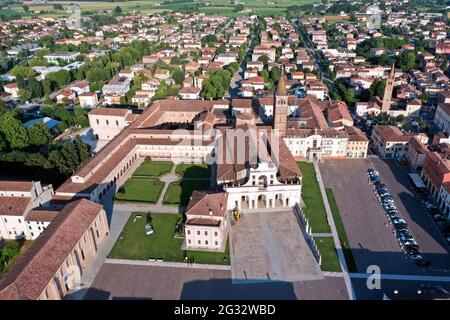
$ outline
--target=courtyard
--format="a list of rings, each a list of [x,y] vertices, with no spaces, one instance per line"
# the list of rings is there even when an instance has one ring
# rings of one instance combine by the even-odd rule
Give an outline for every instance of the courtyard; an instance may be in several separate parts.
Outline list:
[[[183,262],[186,255],[191,262],[201,264],[210,264],[227,265],[230,263],[229,250],[228,245],[224,253],[200,251],[183,251],[182,248],[183,239],[179,229],[177,229],[177,223],[182,219],[181,215],[175,214],[153,213],[149,215],[146,213],[133,213],[122,231],[117,241],[109,254],[109,258],[117,259],[144,260],[155,259],[172,262]],[[154,233],[149,235],[145,234],[145,227],[148,222],[153,226]]]
[[[191,195],[194,190],[207,190],[210,185],[210,170],[207,164],[197,164],[183,163],[177,164],[167,161],[159,161],[145,160],[133,173],[132,175],[118,191],[115,196],[115,200],[122,202],[131,202],[155,204],[186,207],[188,203]]]
[[[191,195],[194,190],[207,190],[210,185],[210,179],[204,180],[183,180],[171,183],[168,188],[164,196],[163,203],[170,205],[180,205],[185,207],[188,203]]]
[[[122,201],[134,201],[141,202],[156,203],[159,197],[164,185],[159,179],[155,178],[150,178],[132,177],[119,189],[116,195],[116,199]]]

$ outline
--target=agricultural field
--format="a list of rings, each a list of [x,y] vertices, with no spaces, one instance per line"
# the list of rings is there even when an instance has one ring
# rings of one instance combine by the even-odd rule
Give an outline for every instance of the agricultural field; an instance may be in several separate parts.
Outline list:
[[[56,1],[49,3],[28,5],[29,9],[28,13],[25,12],[21,4],[13,6],[9,9],[4,10],[6,13],[0,13],[5,15],[9,14],[18,13],[25,15],[40,14],[48,16],[54,16],[69,15],[64,10],[54,10],[53,4],[59,4],[66,6],[73,4],[80,6],[82,14],[98,13],[104,10],[106,11],[113,10],[116,6],[120,6],[124,12],[130,12],[135,10],[144,13],[176,10],[198,6],[199,11],[208,14],[217,14],[229,16],[238,16],[243,13],[238,12],[234,12],[235,5],[228,2],[213,0],[209,1],[210,5],[204,5],[199,1],[176,3],[164,3],[164,1],[152,0],[145,1],[139,0],[135,1],[120,1],[114,2],[92,1]],[[302,0],[298,1],[290,0],[273,1],[259,0],[247,1],[245,6],[251,8],[253,14],[262,15],[280,15],[284,14],[288,6],[295,5],[311,4],[317,2],[316,0]]]

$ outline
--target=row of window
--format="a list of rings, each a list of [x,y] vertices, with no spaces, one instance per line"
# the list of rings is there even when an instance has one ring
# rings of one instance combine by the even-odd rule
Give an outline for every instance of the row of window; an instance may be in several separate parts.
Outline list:
[[[109,120],[106,119],[105,122],[108,127],[109,125]],[[96,119],[96,120],[97,125],[101,124],[100,123],[99,119]],[[118,125],[119,127],[119,121],[117,120],[115,122],[117,127]]]
[[[214,236],[218,237],[216,236],[218,236],[218,232],[216,230],[214,233]],[[201,235],[201,231],[199,230],[197,230],[197,235]],[[189,235],[191,234],[191,230],[187,230],[187,234]],[[204,235],[206,236],[208,235],[208,231],[204,231]]]
[[[199,240],[198,239],[197,244],[200,245],[202,244],[201,240]],[[188,239],[188,244],[191,244],[192,243],[191,239]],[[208,240],[205,240],[204,243],[206,245],[208,245],[209,241],[208,243]],[[218,241],[216,241],[214,242],[215,246],[218,246]]]

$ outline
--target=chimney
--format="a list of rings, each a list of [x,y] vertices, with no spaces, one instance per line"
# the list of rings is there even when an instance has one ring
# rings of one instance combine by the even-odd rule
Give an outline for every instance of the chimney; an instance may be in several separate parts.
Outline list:
[[[211,209],[209,209],[209,215],[212,215],[213,213]]]

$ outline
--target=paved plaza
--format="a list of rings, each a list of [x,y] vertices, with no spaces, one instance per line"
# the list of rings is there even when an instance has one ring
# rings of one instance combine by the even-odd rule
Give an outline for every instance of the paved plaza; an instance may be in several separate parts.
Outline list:
[[[335,299],[339,300],[348,299],[344,280],[340,277],[326,277],[322,280],[294,282],[273,282],[246,284],[232,284],[231,271],[221,270],[148,266],[105,263],[84,298],[89,299],[142,299],[163,300],[167,299],[198,300],[206,299],[211,300],[270,300],[328,300]]]
[[[238,223],[232,227],[231,235],[232,255],[232,275],[234,283],[249,282],[256,282],[276,280],[281,281],[316,280],[324,277],[305,239],[292,209],[287,211],[245,213]]]

